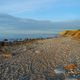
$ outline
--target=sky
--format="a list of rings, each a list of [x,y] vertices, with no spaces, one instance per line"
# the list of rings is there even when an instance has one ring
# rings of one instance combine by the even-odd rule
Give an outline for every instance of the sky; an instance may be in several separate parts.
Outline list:
[[[0,13],[3,13],[12,15],[18,17],[31,19],[44,20],[60,21],[64,21],[75,20],[80,20],[80,0],[0,0]]]

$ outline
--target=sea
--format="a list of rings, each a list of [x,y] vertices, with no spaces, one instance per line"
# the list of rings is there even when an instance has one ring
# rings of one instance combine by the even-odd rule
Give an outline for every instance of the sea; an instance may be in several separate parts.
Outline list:
[[[10,34],[4,35],[0,34],[0,41],[3,41],[4,39],[8,39],[8,41],[20,40],[29,39],[33,39],[46,38],[51,38],[58,37],[58,35],[56,34]]]

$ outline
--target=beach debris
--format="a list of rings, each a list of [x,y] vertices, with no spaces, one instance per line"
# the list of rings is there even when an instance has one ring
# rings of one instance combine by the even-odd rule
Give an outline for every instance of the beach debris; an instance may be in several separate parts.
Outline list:
[[[64,66],[65,71],[66,70],[73,70],[77,68],[77,65],[75,64],[70,64],[66,66]]]
[[[6,59],[8,59],[12,58],[12,55],[10,54],[2,54],[2,57]]]
[[[62,68],[57,68],[53,71],[57,74],[64,74],[65,72],[66,71]]]
[[[76,79],[80,79],[80,72],[77,65],[75,64],[70,64],[66,66],[64,66],[64,68],[66,71],[65,76],[68,77]]]
[[[65,80],[75,80],[80,79],[80,70],[79,70],[77,65],[75,64],[71,64],[67,65],[63,67],[59,67],[54,69],[55,74],[58,75],[63,74],[65,76]]]
[[[36,50],[35,53],[40,53],[40,51]]]

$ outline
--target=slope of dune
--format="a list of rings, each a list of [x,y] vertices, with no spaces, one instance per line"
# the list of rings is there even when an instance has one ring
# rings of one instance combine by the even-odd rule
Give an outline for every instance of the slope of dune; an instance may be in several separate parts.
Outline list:
[[[67,31],[60,32],[60,35],[68,37],[71,37],[76,39],[80,39],[80,30],[65,30]]]

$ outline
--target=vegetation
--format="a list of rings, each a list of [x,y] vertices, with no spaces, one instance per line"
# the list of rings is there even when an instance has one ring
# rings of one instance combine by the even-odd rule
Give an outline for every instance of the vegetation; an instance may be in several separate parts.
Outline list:
[[[68,37],[71,37],[76,39],[80,39],[80,30],[65,30],[67,31],[60,32],[60,35]]]

